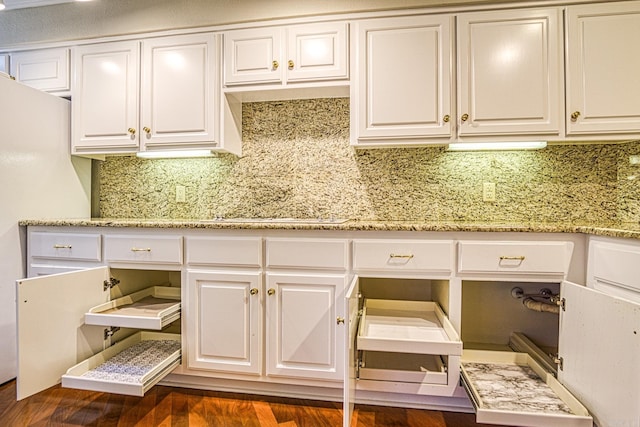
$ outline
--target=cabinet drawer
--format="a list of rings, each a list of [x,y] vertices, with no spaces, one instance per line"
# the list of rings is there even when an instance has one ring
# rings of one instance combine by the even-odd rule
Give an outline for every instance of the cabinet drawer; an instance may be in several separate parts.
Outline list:
[[[638,274],[638,265],[640,265],[640,246],[635,246],[605,242],[591,242],[589,252],[589,271],[588,280],[590,285],[597,289],[607,293],[630,299],[636,302],[640,302],[640,277]]]
[[[178,366],[181,360],[181,335],[149,332],[138,332],[88,359],[70,368],[62,377],[62,383],[63,387],[136,396],[141,396]]]
[[[61,233],[33,232],[29,234],[29,249],[31,258],[64,259],[90,261],[101,261],[101,234],[73,234]]]
[[[241,238],[243,237],[231,238],[201,237],[186,237],[186,260],[187,264],[194,265],[231,266],[254,267],[259,268],[262,264],[262,239],[255,237]]]
[[[435,355],[413,354],[406,354],[383,352],[363,352],[359,372],[359,380],[384,381],[388,381],[418,384],[431,384],[444,385],[448,384],[447,369],[440,356]]]
[[[527,354],[510,352],[465,350],[461,362],[461,377],[476,411],[477,422],[513,426],[518,425],[522,426],[543,427],[549,426],[592,427],[593,420],[584,406],[561,385],[551,374],[546,372]]]
[[[348,245],[346,240],[308,239],[267,239],[266,244],[267,252],[267,256],[266,260],[268,268],[305,268],[320,269],[343,270],[347,268],[348,253],[347,250]]]
[[[105,236],[105,260],[109,262],[113,261],[143,263],[182,264],[182,236],[176,236],[154,237],[146,236]]]
[[[353,263],[355,272],[372,271],[442,272],[447,274],[453,270],[453,241],[422,241],[400,240],[353,240]]]
[[[460,241],[459,246],[459,259],[458,272],[463,273],[538,274],[567,275],[573,247],[572,242],[494,242]]]

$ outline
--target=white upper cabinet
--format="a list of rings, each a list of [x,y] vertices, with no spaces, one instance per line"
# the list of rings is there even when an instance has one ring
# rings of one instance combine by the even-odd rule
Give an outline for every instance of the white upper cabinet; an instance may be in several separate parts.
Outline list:
[[[74,56],[74,74],[72,114],[72,154],[113,152],[122,153],[137,151],[139,145],[137,135],[139,107],[138,101],[139,85],[139,42],[135,41],[121,42],[75,47]]]
[[[447,140],[452,134],[452,116],[451,104],[452,96],[451,78],[452,68],[451,47],[452,15],[438,16],[424,16],[400,18],[387,18],[358,22],[354,25],[357,53],[354,63],[356,80],[352,86],[351,95],[352,127],[352,143],[357,146],[390,145],[420,142],[435,138]]]
[[[54,48],[50,49],[45,49],[11,53],[10,74],[23,84],[48,92],[62,93],[67,93],[70,89],[70,59],[69,48]]]
[[[636,137],[640,130],[640,79],[638,75],[640,68],[640,51],[636,45],[640,38],[640,2],[631,2],[568,6],[566,15],[567,37],[567,107],[566,114],[567,134],[573,136],[608,133],[613,134],[635,133]]]
[[[348,79],[348,53],[347,24],[338,22],[301,25],[286,27],[271,27],[229,31],[224,34],[224,82],[226,86],[265,84],[285,84],[289,82],[303,82],[344,79]]]
[[[512,10],[460,14],[457,21],[458,41],[458,133],[459,137],[493,135],[559,135],[562,127],[563,107],[563,74],[561,8]]]
[[[9,54],[0,54],[0,72],[4,73],[9,74],[10,69],[9,68],[9,61],[10,57]]]
[[[141,151],[200,148],[219,149],[236,152],[240,150],[238,124],[225,120],[224,135],[220,135],[224,117],[232,117],[231,111],[234,107],[221,95],[216,53],[216,36],[212,34],[192,34],[151,39],[82,46],[75,49],[75,74],[72,115],[73,123],[72,154],[131,153]]]

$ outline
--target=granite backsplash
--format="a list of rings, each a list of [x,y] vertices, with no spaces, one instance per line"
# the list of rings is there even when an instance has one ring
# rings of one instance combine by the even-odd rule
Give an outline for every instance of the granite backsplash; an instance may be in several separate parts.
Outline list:
[[[640,165],[631,165],[628,157],[640,155],[640,142],[621,144],[557,145],[536,151],[490,152],[448,152],[439,147],[354,150],[349,145],[349,100],[344,98],[247,103],[243,105],[243,157],[223,154],[211,158],[146,160],[130,157],[110,157],[97,164],[93,187],[99,205],[93,209],[102,217],[121,218],[169,219],[227,217],[328,217],[374,220],[440,220],[508,222],[537,221],[566,221],[585,222],[620,221],[638,222],[640,218]],[[482,199],[482,182],[495,182],[497,201],[485,203]],[[176,185],[186,186],[186,203],[175,202]]]

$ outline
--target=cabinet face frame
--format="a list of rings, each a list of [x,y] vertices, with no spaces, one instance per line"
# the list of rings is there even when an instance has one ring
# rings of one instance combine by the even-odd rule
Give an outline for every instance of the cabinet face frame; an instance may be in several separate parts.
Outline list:
[[[563,29],[561,7],[548,9],[514,10],[462,13],[457,16],[457,35],[458,111],[457,126],[460,139],[470,136],[547,135],[556,137],[561,134],[564,105],[564,68],[562,52]]]
[[[640,80],[637,73],[640,68],[640,52],[634,48],[630,48],[629,41],[640,39],[640,1],[568,6],[565,19],[567,39],[566,50],[567,72],[567,100],[566,121],[567,135],[574,136],[593,134],[640,133]]]

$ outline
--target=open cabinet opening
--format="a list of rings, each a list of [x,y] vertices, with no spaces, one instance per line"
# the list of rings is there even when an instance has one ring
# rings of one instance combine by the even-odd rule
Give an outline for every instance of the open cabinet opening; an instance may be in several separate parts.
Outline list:
[[[64,387],[141,396],[180,364],[181,354],[180,318],[181,314],[180,290],[181,286],[180,272],[167,271],[111,269],[104,267],[18,280],[18,375],[17,388],[18,400],[36,393],[61,382]]]
[[[551,305],[545,295],[559,295],[559,283],[536,283],[473,281],[462,281],[462,292],[461,336],[465,349],[486,350],[502,350],[507,351],[511,349],[510,343],[513,339],[513,333],[522,334],[538,347],[546,354],[556,354],[558,347],[559,314],[545,311],[541,312],[527,308],[523,302],[527,298],[540,302],[546,302]],[[514,289],[522,290],[522,296],[516,297],[512,294]]]

